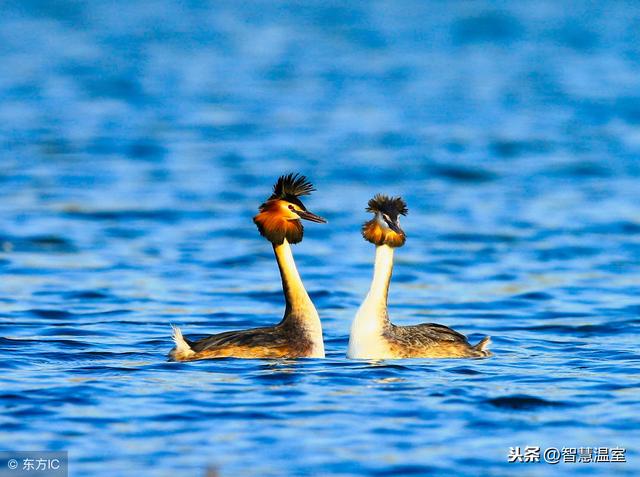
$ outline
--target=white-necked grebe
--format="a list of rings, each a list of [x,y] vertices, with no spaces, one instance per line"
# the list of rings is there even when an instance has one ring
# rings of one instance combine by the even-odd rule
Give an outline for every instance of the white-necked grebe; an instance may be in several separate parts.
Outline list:
[[[362,234],[366,240],[376,245],[374,275],[369,292],[360,307],[352,324],[351,329],[347,357],[359,359],[432,358],[486,357],[492,355],[486,348],[491,338],[486,337],[473,347],[465,336],[443,325],[428,323],[410,326],[396,326],[390,322],[387,310],[388,291],[392,274],[394,249],[403,246],[406,240],[406,236],[399,223],[399,216],[407,214],[408,210],[403,199],[399,197],[390,197],[378,194],[368,202],[367,211],[374,214],[374,218],[363,225]]]

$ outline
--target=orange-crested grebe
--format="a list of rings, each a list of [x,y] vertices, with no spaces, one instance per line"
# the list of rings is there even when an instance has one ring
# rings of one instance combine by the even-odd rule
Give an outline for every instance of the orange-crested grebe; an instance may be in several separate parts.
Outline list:
[[[369,292],[360,307],[352,324],[347,357],[359,359],[437,358],[483,357],[492,355],[486,348],[490,341],[487,336],[474,346],[470,345],[465,336],[443,325],[428,323],[410,326],[396,326],[390,322],[387,311],[388,290],[392,273],[394,249],[404,245],[406,237],[399,223],[399,215],[406,215],[408,211],[404,200],[398,196],[394,198],[378,194],[368,202],[367,211],[374,213],[374,218],[363,225],[362,234],[366,240],[376,245],[376,252],[373,278]]]
[[[183,337],[179,328],[174,327],[173,338],[176,347],[170,351],[169,358],[176,361],[186,361],[202,359],[227,357],[248,358],[279,358],[308,357],[321,358],[325,356],[321,324],[317,311],[305,289],[295,264],[290,245],[301,242],[303,235],[303,227],[299,219],[325,224],[325,219],[308,211],[299,198],[316,190],[306,177],[296,174],[290,174],[280,177],[274,186],[272,195],[259,208],[259,212],[253,219],[261,235],[272,243],[281,276],[286,305],[284,316],[281,322],[275,326],[219,333],[196,341],[191,341]]]

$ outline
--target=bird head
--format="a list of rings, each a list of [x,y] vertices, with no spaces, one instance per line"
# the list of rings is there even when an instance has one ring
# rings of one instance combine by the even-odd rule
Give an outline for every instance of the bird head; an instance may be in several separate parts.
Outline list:
[[[369,200],[366,210],[374,214],[373,218],[365,223],[362,228],[362,236],[368,241],[376,245],[381,245],[385,244],[391,247],[400,247],[404,245],[406,239],[406,235],[400,226],[399,215],[407,215],[408,211],[405,201],[400,197],[392,197],[381,194],[377,194],[373,198]]]
[[[318,223],[326,223],[325,219],[307,210],[299,197],[311,194],[315,189],[305,176],[298,174],[288,174],[280,177],[274,186],[272,195],[259,207],[259,212],[253,219],[261,235],[276,245],[282,244],[285,239],[292,244],[302,241],[304,231],[301,220],[306,220]]]

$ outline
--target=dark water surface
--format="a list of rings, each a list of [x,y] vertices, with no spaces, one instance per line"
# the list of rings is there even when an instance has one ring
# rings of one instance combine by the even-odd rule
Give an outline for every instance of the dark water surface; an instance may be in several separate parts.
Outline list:
[[[640,258],[640,5],[632,2],[352,2],[50,1],[4,0],[0,22],[0,448],[11,450],[69,450],[72,476],[203,476],[209,467],[222,476],[356,475],[640,475]],[[299,268],[324,323],[328,360],[259,361],[229,359],[185,364],[166,363],[171,322],[192,336],[278,322],[283,308],[279,279],[269,244],[259,237],[251,219],[277,175],[291,170],[307,173],[319,188],[306,205],[330,220],[328,225],[308,224],[304,242],[294,249]],[[390,299],[392,320],[402,325],[434,320],[469,335],[472,342],[491,334],[496,357],[488,360],[419,360],[370,363],[345,360],[349,325],[370,281],[374,248],[359,237],[366,201],[375,191],[404,195],[409,205],[406,246],[399,250]],[[509,446],[625,447],[628,463],[507,464]]]

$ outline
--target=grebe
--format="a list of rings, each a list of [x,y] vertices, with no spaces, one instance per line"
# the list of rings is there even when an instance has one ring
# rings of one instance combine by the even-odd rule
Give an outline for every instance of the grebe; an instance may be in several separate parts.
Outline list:
[[[325,219],[308,211],[299,198],[314,191],[314,187],[304,176],[297,174],[288,174],[279,178],[273,188],[273,193],[259,208],[259,212],[253,219],[261,235],[272,243],[281,277],[286,305],[283,320],[275,326],[219,333],[196,341],[191,341],[183,337],[179,328],[173,327],[173,339],[176,347],[168,354],[170,359],[176,361],[188,361],[202,359],[227,357],[246,358],[282,358],[305,357],[321,358],[325,357],[321,323],[317,312],[305,289],[295,264],[290,245],[298,243],[303,239],[303,229],[300,218],[318,223],[326,223]]]
[[[404,245],[406,238],[404,231],[400,228],[399,215],[406,215],[408,211],[405,201],[399,197],[390,197],[379,194],[370,199],[366,211],[374,213],[374,218],[363,225],[362,234],[366,240],[376,245],[374,275],[369,292],[360,307],[352,324],[347,357],[360,359],[439,358],[485,357],[492,355],[486,348],[491,338],[486,337],[474,346],[470,345],[465,336],[443,325],[428,323],[410,326],[396,326],[390,322],[387,311],[388,290],[392,273],[394,249]]]

